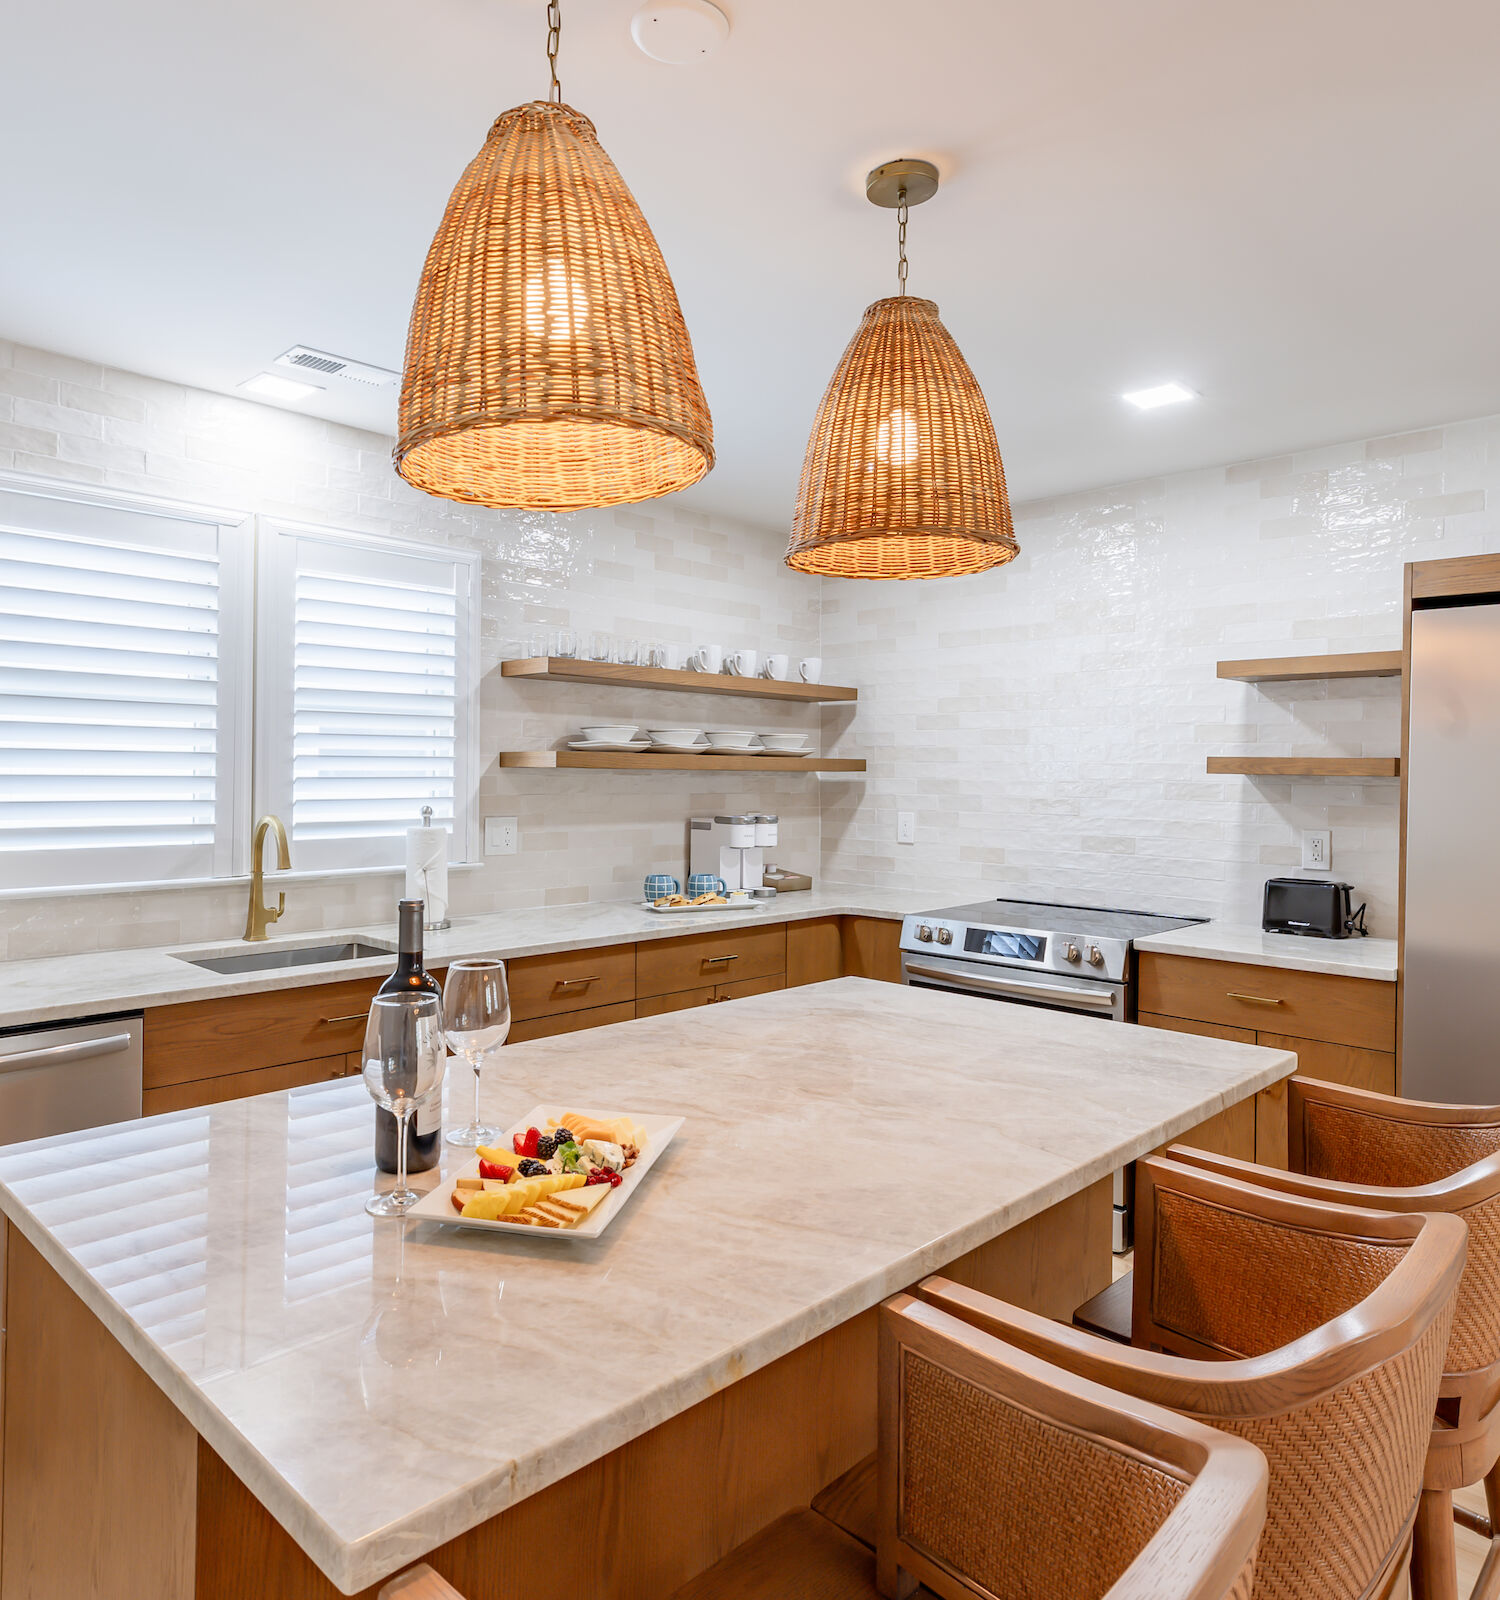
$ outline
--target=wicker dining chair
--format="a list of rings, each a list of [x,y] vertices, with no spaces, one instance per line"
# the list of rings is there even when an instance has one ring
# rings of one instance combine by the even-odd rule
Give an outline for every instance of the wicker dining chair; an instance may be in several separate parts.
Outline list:
[[[1149,1157],[1137,1164],[1134,1341],[1129,1347],[1056,1323],[937,1277],[919,1286],[923,1299],[1082,1377],[1217,1426],[1259,1444],[1270,1465],[1267,1519],[1256,1567],[1256,1600],[1382,1600],[1396,1588],[1407,1564],[1427,1444],[1465,1251],[1466,1228],[1456,1216],[1375,1212],[1295,1198],[1172,1161]]]
[[[907,1595],[917,1584],[945,1600],[1250,1600],[1257,1544],[1265,1513],[1267,1470],[1262,1453],[1244,1441],[1061,1371],[907,1295],[897,1295],[880,1310],[878,1497],[874,1551],[813,1510],[790,1512],[677,1591],[674,1600],[870,1600]]]
[[[1288,1080],[1288,1152],[1292,1171],[1263,1167],[1183,1147],[1172,1148],[1173,1159],[1310,1200],[1397,1212],[1446,1212],[1463,1218],[1469,1229],[1468,1248],[1426,1460],[1423,1497],[1416,1524],[1412,1573],[1414,1600],[1457,1600],[1457,1576],[1453,1524],[1456,1519],[1491,1542],[1470,1600],[1500,1600],[1500,1289],[1500,1108],[1447,1105],[1413,1101],[1300,1077]],[[1453,1490],[1483,1481],[1488,1517],[1454,1507]]]

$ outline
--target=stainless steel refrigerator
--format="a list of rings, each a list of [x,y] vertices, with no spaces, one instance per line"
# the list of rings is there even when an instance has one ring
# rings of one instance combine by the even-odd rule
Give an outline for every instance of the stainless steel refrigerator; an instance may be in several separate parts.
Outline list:
[[[1494,1105],[1500,1102],[1500,876],[1500,603],[1467,603],[1412,610],[1406,784],[1402,1050],[1402,1092],[1409,1098]]]

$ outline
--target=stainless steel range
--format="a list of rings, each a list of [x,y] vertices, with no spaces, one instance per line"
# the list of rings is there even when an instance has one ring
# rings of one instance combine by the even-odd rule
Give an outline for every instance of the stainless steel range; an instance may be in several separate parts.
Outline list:
[[[904,918],[900,940],[903,982],[913,986],[956,992],[1116,1021],[1136,1020],[1134,939],[1202,922],[1202,918],[1169,917],[1142,912],[1014,900],[990,900]],[[1115,1173],[1115,1250],[1129,1249],[1131,1200],[1128,1174]]]

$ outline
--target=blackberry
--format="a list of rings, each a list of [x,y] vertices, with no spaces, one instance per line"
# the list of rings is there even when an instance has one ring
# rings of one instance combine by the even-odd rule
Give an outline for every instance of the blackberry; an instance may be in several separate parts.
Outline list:
[[[521,1177],[534,1177],[547,1175],[548,1170],[544,1161],[530,1158],[525,1158],[519,1164],[518,1171]]]
[[[559,1146],[572,1142],[576,1142],[574,1134],[565,1127],[560,1127],[555,1130],[553,1137],[555,1145]]]
[[[536,1153],[537,1159],[544,1162],[550,1160],[555,1153],[559,1142],[554,1135],[542,1135],[538,1141]]]

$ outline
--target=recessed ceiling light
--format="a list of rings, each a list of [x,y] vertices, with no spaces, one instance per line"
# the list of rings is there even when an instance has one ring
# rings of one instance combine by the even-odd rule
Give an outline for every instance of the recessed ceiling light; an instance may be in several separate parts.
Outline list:
[[[1198,398],[1197,393],[1174,381],[1146,389],[1125,393],[1122,398],[1143,411]]]
[[[318,386],[291,380],[268,373],[260,373],[239,385],[240,390],[261,398],[289,403],[301,402],[322,391]]]

